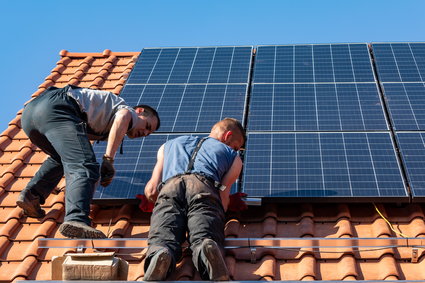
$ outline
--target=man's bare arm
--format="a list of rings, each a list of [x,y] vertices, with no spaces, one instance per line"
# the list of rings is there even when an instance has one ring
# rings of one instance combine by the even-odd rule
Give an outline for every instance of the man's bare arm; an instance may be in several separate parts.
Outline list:
[[[145,195],[147,199],[151,202],[155,202],[157,198],[158,194],[157,188],[160,183],[161,183],[162,179],[162,175],[164,160],[164,145],[162,145],[158,151],[157,154],[157,161],[152,173],[152,177],[151,178],[147,183],[145,187]]]

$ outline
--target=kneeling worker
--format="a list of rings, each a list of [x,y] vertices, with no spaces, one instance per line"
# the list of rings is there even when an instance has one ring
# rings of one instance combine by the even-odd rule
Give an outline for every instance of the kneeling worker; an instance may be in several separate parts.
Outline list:
[[[155,281],[164,280],[175,268],[176,263],[182,256],[181,244],[186,240],[187,231],[191,250],[193,262],[203,280],[230,280],[223,255],[225,214],[229,201],[230,188],[241,172],[242,162],[237,152],[244,144],[246,140],[246,135],[242,126],[236,119],[226,118],[213,126],[209,136],[203,139],[198,137],[184,136],[168,141],[159,148],[157,155],[157,162],[152,173],[152,177],[145,187],[145,197],[152,202],[156,201],[152,216],[148,242],[149,246],[145,262],[145,270],[144,281]],[[162,184],[158,192],[157,187]]]

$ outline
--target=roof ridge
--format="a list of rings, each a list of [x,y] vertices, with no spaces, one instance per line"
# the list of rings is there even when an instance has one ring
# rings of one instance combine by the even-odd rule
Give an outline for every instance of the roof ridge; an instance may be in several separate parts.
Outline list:
[[[113,52],[109,49],[105,49],[102,53],[98,52],[80,52],[82,53],[76,52],[70,52],[67,50],[61,50],[58,54],[62,57],[85,57],[89,56],[98,57],[108,57],[112,55],[117,56],[138,56],[140,53],[140,51],[136,52]]]

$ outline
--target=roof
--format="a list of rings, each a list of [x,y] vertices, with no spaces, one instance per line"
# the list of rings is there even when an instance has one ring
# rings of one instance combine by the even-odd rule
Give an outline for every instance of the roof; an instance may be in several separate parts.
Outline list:
[[[250,207],[247,211],[227,214],[228,219],[225,231],[227,239],[251,239],[251,247],[233,248],[227,246],[226,261],[233,280],[383,280],[423,280],[425,276],[424,249],[401,246],[389,247],[385,240],[392,237],[403,238],[393,231],[371,203],[344,203],[340,204],[324,203],[311,203],[297,204],[272,202],[255,207]],[[64,238],[57,230],[64,218],[64,179],[43,206],[47,213],[43,219],[28,218],[22,215],[21,210],[15,203],[20,192],[39,168],[47,156],[32,144],[21,129],[20,110],[0,137],[0,281],[27,280],[51,280],[51,257],[77,250],[66,248],[38,248],[38,238]],[[102,53],[72,53],[62,50],[57,65],[32,96],[36,96],[53,84],[60,87],[70,84],[106,90],[119,94],[140,52],[113,52],[106,50]],[[112,238],[148,238],[150,213],[141,212],[137,205],[126,204],[115,207],[92,206],[91,216],[96,227]],[[377,208],[393,226],[394,230],[415,238],[425,237],[425,206],[421,204],[378,204]],[[307,239],[324,238],[374,238],[375,247],[342,247],[335,249],[328,249],[322,246],[316,248],[314,242],[299,248],[287,248],[285,240],[294,238],[309,243]],[[144,248],[117,250],[118,255],[130,263],[128,280],[143,280]],[[201,280],[191,261],[190,255],[187,250],[171,280],[188,281]],[[273,247],[252,246],[259,239],[274,239]],[[416,263],[412,262],[412,257],[417,259]]]

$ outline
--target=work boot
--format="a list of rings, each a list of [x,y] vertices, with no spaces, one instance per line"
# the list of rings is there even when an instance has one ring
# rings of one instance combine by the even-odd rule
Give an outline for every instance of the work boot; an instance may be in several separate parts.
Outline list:
[[[41,208],[39,198],[40,197],[33,195],[29,189],[23,189],[17,199],[16,203],[19,207],[23,209],[24,214],[29,217],[36,218],[41,218],[45,216],[45,211]]]
[[[216,242],[210,239],[204,239],[201,245],[201,253],[200,257],[202,262],[205,266],[209,276],[209,280],[216,281],[228,281],[229,277],[227,267],[223,258],[221,251]]]
[[[167,275],[172,259],[171,255],[167,249],[163,248],[155,252],[155,253],[151,259],[148,267],[144,275],[143,280],[146,281],[162,281],[166,279]]]
[[[62,235],[68,238],[90,238],[101,239],[106,238],[106,235],[102,232],[82,222],[72,221],[65,221],[64,223],[60,225],[59,230]]]

